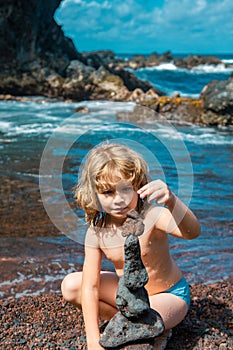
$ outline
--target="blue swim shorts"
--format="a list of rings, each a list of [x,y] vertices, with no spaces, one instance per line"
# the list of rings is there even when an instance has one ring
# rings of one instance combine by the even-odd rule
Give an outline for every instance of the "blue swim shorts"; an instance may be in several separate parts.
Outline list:
[[[168,293],[170,293],[179,297],[185,301],[187,304],[189,308],[190,306],[190,291],[189,286],[185,278],[183,276],[175,285],[163,292]]]

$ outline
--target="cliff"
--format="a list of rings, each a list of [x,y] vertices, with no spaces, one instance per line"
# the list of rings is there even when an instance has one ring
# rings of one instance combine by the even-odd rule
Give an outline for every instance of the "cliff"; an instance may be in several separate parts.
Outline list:
[[[71,40],[65,37],[61,28],[53,18],[55,11],[60,4],[62,0],[31,0],[27,2],[23,0],[8,0],[0,4],[0,47],[1,51],[0,62],[0,93],[18,96],[25,96],[40,95],[48,97],[79,100],[101,98],[121,100],[128,99],[132,90],[139,86],[144,92],[152,88],[149,83],[140,82],[134,75],[121,69],[108,71],[107,64],[113,55],[110,51],[102,55],[90,54],[86,56],[78,52]]]
[[[0,4],[1,13],[0,30],[1,39],[0,44],[1,54],[0,58],[1,68],[1,72],[7,71],[11,72],[14,68],[18,70],[27,71],[36,62],[42,66],[53,68],[55,70],[62,73],[71,60],[76,59],[82,60],[82,56],[78,53],[71,40],[65,37],[61,27],[57,25],[53,18],[55,11],[60,4],[61,0],[42,0],[38,1],[34,0],[27,1],[21,0],[8,0]]]

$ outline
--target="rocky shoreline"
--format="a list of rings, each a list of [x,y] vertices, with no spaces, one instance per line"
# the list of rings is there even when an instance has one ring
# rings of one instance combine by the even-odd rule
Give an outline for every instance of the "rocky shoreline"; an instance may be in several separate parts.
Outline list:
[[[30,297],[30,296],[17,299],[12,299],[7,301],[1,300],[1,306],[0,311],[1,319],[0,323],[1,327],[0,342],[1,349],[13,349],[17,350],[30,349],[86,349],[83,317],[81,312],[77,312],[74,306],[70,305],[63,300],[60,294],[54,293]],[[191,287],[192,302],[190,310],[184,321],[179,325],[173,329],[172,336],[167,345],[166,350],[202,350],[207,349],[218,350],[232,349],[233,345],[232,330],[232,319],[233,293],[231,288],[233,280],[231,279],[209,285],[198,284]]]
[[[53,17],[56,10],[60,6],[61,0],[38,1],[33,0],[28,5],[22,0],[18,0],[17,5],[11,0],[6,3],[0,5],[2,20],[0,24],[0,47],[1,51],[0,64],[0,99],[18,99],[36,96],[67,101],[101,100],[124,101],[133,101],[148,107],[167,118],[186,122],[187,117],[189,122],[203,125],[218,126],[231,126],[233,122],[233,74],[225,81],[214,81],[205,86],[199,98],[195,100],[178,96],[168,98],[163,92],[156,89],[147,81],[139,80],[131,71],[139,68],[156,66],[162,63],[172,63],[181,68],[190,69],[202,65],[226,65],[215,56],[190,55],[184,58],[175,58],[169,51],[161,54],[153,53],[147,57],[138,54],[128,60],[124,60],[115,56],[114,52],[108,50],[79,53],[72,41],[65,36],[61,28],[55,21]]]

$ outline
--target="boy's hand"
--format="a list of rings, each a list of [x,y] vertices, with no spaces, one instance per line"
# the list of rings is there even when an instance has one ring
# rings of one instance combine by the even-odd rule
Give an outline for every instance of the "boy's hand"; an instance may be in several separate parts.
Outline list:
[[[148,197],[148,201],[150,202],[155,199],[158,204],[166,205],[173,200],[174,200],[175,197],[166,183],[165,183],[161,180],[155,180],[145,185],[136,192],[140,195],[140,198],[144,199],[147,195]]]

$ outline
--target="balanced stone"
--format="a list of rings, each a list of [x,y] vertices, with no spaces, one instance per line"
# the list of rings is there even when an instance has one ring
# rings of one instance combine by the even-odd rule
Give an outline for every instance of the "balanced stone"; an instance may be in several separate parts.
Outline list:
[[[109,322],[104,331],[100,339],[100,345],[107,349],[112,349],[129,344],[140,342],[143,340],[151,340],[157,336],[163,333],[164,327],[162,319],[160,315],[154,310],[150,309],[150,311],[141,316],[140,319],[132,320],[125,317],[121,312],[117,312]]]
[[[148,275],[142,261],[140,248],[139,237],[144,231],[144,225],[142,219],[136,211],[129,213],[128,217],[125,222],[122,235],[126,237],[124,248],[125,257],[124,268],[124,275],[120,277],[118,287],[116,299],[116,304],[119,310],[108,323],[100,339],[100,345],[107,349],[120,349],[128,344],[140,344],[146,340],[150,349],[149,342],[164,332],[164,323],[159,313],[150,308],[149,298],[145,286],[148,281]]]
[[[137,318],[143,314],[144,313],[150,311],[148,295],[145,289],[146,288],[141,287],[136,290],[131,291],[125,284],[125,280],[124,276],[122,276],[119,281],[117,294],[116,299],[116,304],[121,313],[128,318]]]

